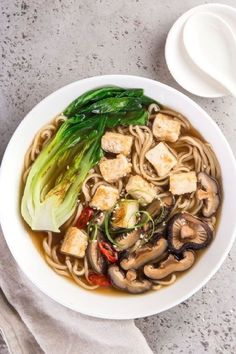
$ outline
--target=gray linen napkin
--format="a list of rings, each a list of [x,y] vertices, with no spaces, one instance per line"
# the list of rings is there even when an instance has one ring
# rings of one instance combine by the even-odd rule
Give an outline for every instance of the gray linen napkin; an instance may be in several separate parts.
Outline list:
[[[48,354],[89,354],[93,353],[100,354],[108,353],[121,354],[148,354],[153,352],[148,346],[145,339],[132,320],[124,320],[120,321],[110,320],[104,320],[90,317],[77,313],[58,304],[45,295],[30,282],[21,271],[15,262],[7,246],[4,238],[1,233],[0,238],[0,285],[4,294],[9,302],[15,309],[35,340],[35,341],[30,340],[24,343],[25,347],[22,352],[29,354],[41,354],[42,351]],[[16,351],[12,354],[21,353]]]
[[[40,348],[36,341],[23,322],[18,314],[15,310],[9,303],[5,297],[2,291],[0,291],[0,354],[26,354],[30,353],[37,354],[42,354],[43,352]]]

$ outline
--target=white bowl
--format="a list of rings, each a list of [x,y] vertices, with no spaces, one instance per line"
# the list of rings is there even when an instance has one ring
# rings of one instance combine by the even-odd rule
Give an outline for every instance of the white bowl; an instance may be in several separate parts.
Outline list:
[[[131,319],[155,314],[168,309],[180,303],[188,298],[201,288],[214,274],[219,268],[233,244],[236,222],[234,206],[236,198],[236,164],[229,145],[218,127],[203,109],[185,95],[170,87],[155,81],[140,77],[121,75],[111,75],[90,78],[75,82],[58,90],[39,103],[23,120],[12,137],[7,148],[2,162],[0,187],[1,203],[1,221],[5,238],[12,254],[20,267],[27,276],[40,290],[59,303],[69,308],[84,314],[103,318],[118,319]],[[215,239],[194,267],[190,270],[174,284],[159,291],[139,295],[113,296],[98,294],[92,291],[87,291],[58,275],[48,266],[32,242],[24,227],[19,213],[20,181],[24,155],[35,134],[43,125],[51,120],[56,114],[60,112],[75,98],[88,90],[105,85],[115,85],[132,88],[139,87],[144,88],[145,94],[178,111],[187,117],[193,125],[213,147],[221,166],[223,181],[224,197],[221,218]]]
[[[165,54],[166,62],[170,72],[174,78],[184,89],[196,95],[204,97],[219,97],[224,96],[227,94],[225,89],[217,82],[201,70],[190,58],[184,46],[183,39],[183,29],[188,19],[194,14],[204,12],[209,12],[218,15],[229,24],[233,31],[236,32],[236,9],[230,6],[216,3],[211,4],[206,4],[194,7],[186,12],[178,18],[171,28],[166,39]]]

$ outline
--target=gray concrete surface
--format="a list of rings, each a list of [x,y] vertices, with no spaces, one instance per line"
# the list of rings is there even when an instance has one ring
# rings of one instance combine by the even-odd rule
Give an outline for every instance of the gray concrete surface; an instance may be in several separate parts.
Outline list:
[[[174,21],[184,12],[194,6],[212,1],[184,0],[180,1],[170,0],[163,1],[147,0],[76,0],[43,0],[19,1],[1,0],[0,5],[1,54],[0,87],[0,155],[1,157],[13,132],[28,111],[45,96],[62,86],[73,81],[93,75],[117,73],[140,75],[155,79],[170,85],[186,93],[173,79],[169,73],[164,60],[164,45],[167,33]],[[154,353],[171,354],[184,353],[218,353],[236,353],[236,308],[235,304],[236,290],[235,270],[236,250],[235,245],[225,263],[211,281],[205,287],[186,302],[164,313],[135,321],[137,325],[143,332]],[[209,113],[223,131],[235,154],[236,152],[236,100],[232,98],[206,99],[197,97],[187,93]],[[236,6],[235,0],[217,2]]]

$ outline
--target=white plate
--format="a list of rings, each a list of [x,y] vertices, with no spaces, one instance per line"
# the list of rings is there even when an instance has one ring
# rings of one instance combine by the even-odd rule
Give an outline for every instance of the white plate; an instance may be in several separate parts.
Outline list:
[[[2,162],[0,186],[1,204],[0,214],[4,235],[12,254],[20,267],[27,276],[40,290],[59,303],[73,310],[92,316],[114,319],[125,319],[136,318],[155,314],[168,309],[180,303],[188,298],[203,286],[214,274],[223,262],[233,243],[236,224],[235,211],[231,206],[235,204],[236,196],[236,167],[234,157],[226,140],[220,130],[207,113],[203,110],[193,101],[173,88],[152,80],[140,77],[121,75],[111,75],[90,78],[73,83],[60,89],[43,100],[26,116],[13,135],[7,148]],[[85,91],[107,85],[117,85],[123,87],[144,88],[145,94],[178,111],[187,116],[193,125],[212,145],[222,167],[224,198],[221,218],[215,240],[202,256],[197,264],[174,284],[158,292],[151,292],[141,295],[131,295],[111,296],[99,294],[85,290],[53,272],[38,252],[24,227],[19,213],[20,183],[21,172],[25,153],[35,134],[43,125],[51,120],[56,114],[60,112],[74,99]]]
[[[225,90],[222,86],[199,69],[193,62],[188,55],[184,46],[182,38],[184,25],[190,16],[196,13],[207,11],[221,16],[231,27],[236,34],[236,9],[227,5],[215,4],[207,4],[195,7],[183,14],[174,24],[170,30],[167,37],[165,49],[165,56],[168,68],[174,78],[183,88],[192,93],[204,97],[220,97],[226,95]]]

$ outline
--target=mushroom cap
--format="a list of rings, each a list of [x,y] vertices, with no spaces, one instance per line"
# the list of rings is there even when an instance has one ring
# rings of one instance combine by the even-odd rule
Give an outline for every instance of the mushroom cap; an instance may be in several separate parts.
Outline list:
[[[153,266],[155,265],[150,264],[145,266],[144,269],[144,273],[147,277],[152,279],[154,280],[158,280],[162,279],[175,272],[178,272],[186,270],[190,268],[193,264],[195,260],[195,256],[193,252],[191,251],[186,251],[183,253],[183,257],[181,260],[177,259],[174,255],[170,254],[166,260],[160,263],[160,264],[157,268]]]
[[[108,275],[113,286],[121,290],[131,293],[135,294],[139,294],[147,291],[151,289],[152,285],[150,281],[146,279],[140,280],[137,279],[137,272],[134,270],[129,270],[126,274],[116,265],[111,265],[108,269]]]
[[[153,244],[150,243],[146,245],[131,253],[129,253],[127,257],[122,259],[121,263],[120,261],[120,266],[125,270],[133,269],[137,269],[149,262],[156,259],[160,256],[166,251],[168,244],[167,245],[167,240],[163,238],[160,238]]]
[[[169,248],[173,253],[177,254],[181,254],[184,250],[189,249],[193,249],[197,250],[205,247],[212,241],[213,233],[208,224],[200,219],[188,213],[184,212],[185,213],[178,213],[172,217],[172,218],[169,222],[167,230]]]
[[[97,240],[92,240],[94,241],[89,242],[89,244],[86,252],[88,259],[90,265],[93,270],[94,271],[99,274],[105,274],[107,269],[107,263],[105,259],[101,253],[99,247],[98,248],[98,243],[100,238],[99,235],[98,236]]]
[[[214,213],[215,214],[220,204],[220,188],[217,180],[210,176],[204,172],[199,172],[197,178],[198,178],[198,182],[200,186],[197,191],[197,196],[199,200],[203,200],[204,204],[202,211],[203,216],[207,217],[211,217]]]
[[[121,250],[125,250],[129,248],[135,244],[139,239],[141,234],[141,229],[137,229],[136,231],[135,229],[127,233],[121,235],[117,237],[116,238],[115,240],[118,244],[118,248]]]

